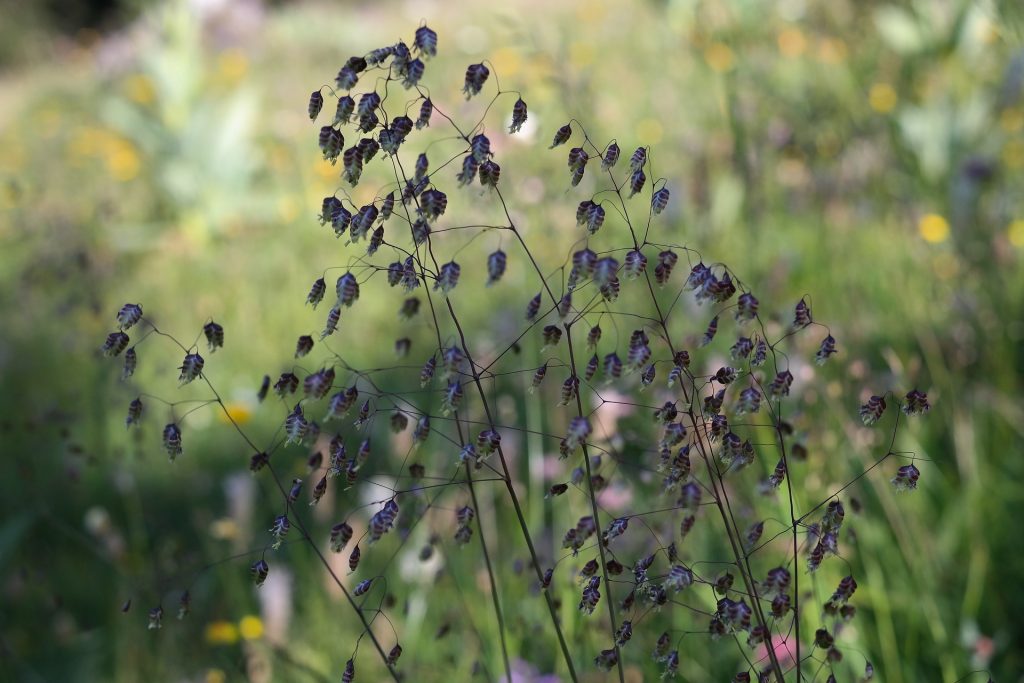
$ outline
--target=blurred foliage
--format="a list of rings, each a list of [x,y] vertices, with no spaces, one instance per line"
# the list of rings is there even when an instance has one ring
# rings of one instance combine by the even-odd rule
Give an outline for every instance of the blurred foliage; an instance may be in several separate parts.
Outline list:
[[[336,615],[344,609],[307,552],[287,552],[292,582],[278,602],[252,592],[246,571],[254,534],[273,495],[244,473],[247,460],[224,421],[193,422],[189,454],[169,474],[154,422],[126,438],[119,407],[135,395],[95,353],[123,301],[141,301],[160,326],[187,335],[213,316],[226,327],[229,345],[210,372],[237,419],[265,437],[278,425],[254,400],[261,376],[285,370],[296,332],[320,324],[301,305],[314,273],[333,264],[329,235],[315,220],[321,197],[334,191],[338,170],[319,160],[304,109],[308,92],[350,52],[395,40],[425,15],[443,43],[431,75],[459,116],[470,117],[457,93],[466,63],[488,57],[504,87],[524,90],[537,144],[503,151],[503,178],[533,240],[562,253],[572,238],[574,204],[562,190],[561,159],[540,152],[555,127],[576,116],[594,139],[652,145],[654,165],[674,190],[673,235],[734,268],[773,301],[809,295],[841,344],[844,376],[829,382],[809,420],[837,426],[865,398],[841,393],[839,379],[869,387],[917,384],[933,397],[933,416],[901,437],[898,447],[927,457],[919,492],[893,499],[885,476],[868,476],[858,486],[857,547],[848,560],[863,580],[857,625],[841,638],[874,662],[886,681],[963,680],[976,668],[1008,681],[1024,670],[1024,598],[1014,589],[1024,576],[1014,520],[1024,513],[1021,462],[1024,312],[1024,51],[1014,2],[773,2],[539,3],[527,0],[501,11],[459,1],[420,8],[387,1],[370,6],[169,3],[148,8],[134,23],[12,72],[0,89],[0,294],[6,315],[0,345],[3,384],[0,549],[0,678],[7,680],[336,680],[335,640],[356,633]],[[423,624],[403,637],[423,674],[443,665],[448,679],[466,680],[475,657],[498,670],[496,654],[471,642],[432,639],[438,624],[412,592],[409,609]],[[835,426],[809,446],[807,497],[815,500],[861,471],[868,442]],[[469,586],[477,566],[453,555],[451,575],[435,584],[422,574],[409,574],[457,606],[479,597]],[[176,391],[173,347],[163,358],[142,358],[139,383],[161,397]],[[173,618],[182,585],[190,585],[194,613],[179,625]],[[166,625],[158,634],[146,630],[146,611],[162,601]],[[391,322],[394,311],[381,309],[363,322],[369,335]],[[44,42],[42,22],[3,26]],[[481,329],[499,324],[500,311],[473,310]],[[529,590],[526,578],[504,582],[512,600]],[[528,630],[516,627],[515,652],[529,653]],[[368,349],[354,348],[353,363],[370,357]],[[488,619],[474,625],[486,637]]]

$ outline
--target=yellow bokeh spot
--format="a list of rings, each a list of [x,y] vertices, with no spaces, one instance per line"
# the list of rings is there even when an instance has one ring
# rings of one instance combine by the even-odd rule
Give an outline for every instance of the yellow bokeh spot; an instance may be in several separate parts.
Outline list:
[[[575,68],[584,67],[589,65],[594,61],[595,53],[592,43],[581,41],[577,41],[570,44],[569,53],[570,62]]]
[[[919,219],[918,228],[919,233],[924,240],[930,243],[940,243],[949,238],[950,228],[948,222],[943,216],[936,214],[926,214]]]
[[[124,140],[113,140],[108,146],[104,156],[106,166],[109,173],[118,181],[126,182],[137,177],[141,168],[141,158],[133,144]]]
[[[258,617],[254,615],[247,615],[240,620],[239,625],[239,631],[245,640],[253,640],[261,638],[264,633],[264,626],[262,620]]]
[[[1016,219],[1010,223],[1007,229],[1007,236],[1011,244],[1016,247],[1024,247],[1024,219]]]
[[[706,62],[710,68],[717,72],[725,72],[732,68],[735,62],[735,56],[732,50],[725,43],[713,42],[704,50],[704,57]]]
[[[223,81],[233,84],[238,82],[246,75],[249,65],[248,59],[242,51],[237,49],[231,49],[220,54],[217,63],[217,73]]]
[[[663,128],[661,124],[658,120],[650,118],[644,118],[637,123],[635,133],[640,142],[645,145],[653,145],[658,143],[662,140],[663,134]]]
[[[893,87],[887,83],[877,83],[871,86],[869,93],[869,103],[872,109],[883,114],[891,112],[896,107],[898,100],[897,94]]]
[[[1001,111],[999,122],[1000,126],[1006,133],[1015,133],[1024,129],[1024,109],[1016,108],[1011,108]]]
[[[153,82],[151,78],[144,74],[133,74],[125,79],[122,84],[123,91],[128,99],[140,105],[150,105],[156,100],[156,90]]]
[[[817,52],[817,56],[818,60],[825,64],[841,64],[846,60],[847,54],[847,47],[844,41],[836,38],[824,38],[818,43]]]
[[[1016,169],[1024,167],[1024,140],[1018,139],[1007,141],[1002,151],[1002,159],[1005,165],[1011,169]]]
[[[229,540],[238,537],[239,533],[239,526],[233,519],[225,517],[215,520],[211,523],[209,531],[212,537],[221,540]]]
[[[207,623],[204,634],[205,641],[212,645],[231,645],[237,642],[239,637],[239,629],[232,622],[221,620]]]
[[[251,407],[247,403],[239,402],[227,402],[224,407],[224,411],[219,413],[219,417],[222,422],[227,423],[233,422],[240,425],[248,422],[251,417],[252,413]]]
[[[777,40],[779,51],[783,56],[793,58],[801,56],[806,51],[807,41],[802,31],[796,28],[787,28],[779,33]]]
[[[206,672],[205,683],[226,683],[227,677],[223,670],[214,668],[216,669],[210,669]]]
[[[506,47],[498,50],[494,53],[490,60],[494,67],[498,78],[503,78],[520,73],[522,66],[522,59],[519,51],[511,48]]]

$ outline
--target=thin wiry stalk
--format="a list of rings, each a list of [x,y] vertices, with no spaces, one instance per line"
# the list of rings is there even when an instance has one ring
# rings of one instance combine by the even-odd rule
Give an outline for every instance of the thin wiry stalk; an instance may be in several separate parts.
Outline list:
[[[587,486],[587,492],[592,513],[596,527],[597,543],[602,574],[607,594],[605,601],[608,609],[613,646],[616,654],[616,661],[618,677],[621,683],[625,682],[624,669],[619,646],[615,637],[618,622],[616,616],[613,592],[607,569],[607,563],[604,540],[601,536],[602,530],[595,491],[594,492],[589,450],[586,442],[581,443],[585,467]],[[572,338],[572,325],[567,322],[564,326],[567,339],[572,377],[577,377],[576,363]],[[581,399],[577,390],[575,399],[578,417],[583,417],[584,413]]]

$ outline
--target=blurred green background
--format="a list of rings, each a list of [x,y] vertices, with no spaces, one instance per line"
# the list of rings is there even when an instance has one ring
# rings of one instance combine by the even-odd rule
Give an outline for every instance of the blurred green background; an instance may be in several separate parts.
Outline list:
[[[315,275],[332,263],[330,235],[317,222],[320,199],[336,189],[338,169],[320,160],[305,109],[310,90],[328,81],[347,57],[410,35],[423,19],[440,34],[441,52],[425,78],[456,106],[465,64],[489,58],[504,87],[520,89],[530,105],[536,143],[503,150],[503,182],[528,223],[561,210],[574,231],[560,155],[543,154],[553,131],[571,116],[581,119],[593,139],[652,145],[652,160],[675,194],[665,241],[683,242],[732,267],[767,298],[789,301],[808,294],[842,346],[841,369],[822,385],[814,418],[831,425],[857,410],[864,389],[919,386],[933,398],[930,418],[901,433],[898,447],[926,458],[919,492],[894,498],[882,473],[864,482],[856,525],[859,617],[842,642],[872,660],[885,682],[980,680],[1024,680],[1024,565],[1018,521],[1024,513],[1024,380],[1024,191],[1024,21],[1015,3],[930,0],[900,4],[860,0],[515,2],[500,10],[467,1],[343,3],[202,0],[4,3],[0,42],[0,370],[4,390],[0,400],[0,679],[15,681],[112,681],[337,680],[357,630],[338,622],[351,616],[307,552],[289,552],[289,580],[256,594],[246,572],[274,492],[250,477],[235,434],[212,411],[190,423],[188,455],[169,472],[155,422],[125,436],[122,407],[136,394],[96,352],[122,302],[141,301],[156,323],[188,340],[211,316],[224,325],[230,341],[208,372],[239,422],[266,438],[280,422],[254,401],[260,377],[286,369],[297,334],[319,324],[301,304]],[[402,634],[414,680],[468,680],[474,658],[500,672],[498,653],[474,640],[433,639],[442,620],[464,618],[454,609],[428,614]],[[835,428],[808,445],[820,468],[807,478],[808,499],[820,498],[859,467],[863,435]],[[142,386],[160,397],[174,392],[175,349],[141,346]],[[452,577],[431,587],[452,606],[478,597],[471,583],[480,558],[452,555]],[[176,622],[177,591],[191,585],[193,615]],[[162,600],[167,616],[160,632],[146,630],[146,611]],[[371,336],[394,318],[390,306],[362,322]],[[513,628],[514,653],[528,657],[530,633]],[[515,576],[511,555],[499,555],[500,575]],[[493,627],[485,614],[475,627],[484,641]],[[530,583],[508,579],[509,601]],[[370,349],[352,348],[346,358],[370,359]],[[368,201],[376,188],[367,182],[354,195]],[[532,662],[543,673],[558,670],[553,660]],[[683,679],[703,680],[698,662]],[[409,583],[433,580],[410,569]],[[524,297],[507,302],[520,316]]]

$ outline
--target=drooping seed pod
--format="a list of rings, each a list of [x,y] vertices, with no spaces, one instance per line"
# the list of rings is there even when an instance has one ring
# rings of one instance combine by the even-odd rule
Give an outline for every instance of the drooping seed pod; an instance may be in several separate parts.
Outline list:
[[[717,332],[718,324],[718,316],[716,315],[710,322],[701,341],[700,346],[707,346],[712,342]]]
[[[178,425],[174,423],[170,423],[165,426],[162,435],[163,448],[167,451],[170,461],[172,462],[183,452],[182,445],[182,436],[181,431]]]
[[[723,366],[717,371],[713,377],[714,380],[720,384],[727,385],[734,381],[737,376],[736,370],[734,368],[727,366]]]
[[[358,597],[363,595],[368,592],[373,582],[373,578],[369,579],[366,579],[362,581],[357,585],[353,591],[354,596]]]
[[[121,378],[123,382],[133,376],[137,366],[137,353],[134,347],[130,347],[125,353],[124,361]]]
[[[668,281],[675,266],[678,260],[678,256],[670,250],[666,250],[659,253],[658,262],[655,267],[655,277],[656,281],[660,286],[664,286]]]
[[[479,178],[481,186],[488,187],[496,187],[500,179],[501,168],[497,163],[492,160],[488,159],[481,164],[479,168]]]
[[[600,340],[602,335],[602,331],[599,325],[594,325],[588,333],[587,342],[587,346],[589,350],[595,349]]]
[[[426,387],[434,377],[437,361],[436,357],[432,355],[425,363],[421,370],[420,377],[421,387]]]
[[[651,210],[653,215],[658,215],[664,211],[668,204],[670,197],[670,192],[667,187],[663,187],[653,193],[651,203]]]
[[[137,304],[127,303],[121,307],[116,315],[116,319],[121,330],[124,331],[129,329],[141,320],[143,313],[141,305]]]
[[[353,659],[349,659],[346,663],[342,678],[342,683],[352,683],[355,679],[355,667]]]
[[[460,172],[456,175],[460,187],[471,184],[475,178],[479,167],[479,162],[471,155],[466,155],[463,160]]]
[[[299,496],[302,492],[302,479],[296,478],[292,480],[292,487],[288,489],[288,503],[295,503],[295,501],[299,500]]]
[[[487,262],[488,277],[487,286],[490,286],[499,281],[505,272],[507,263],[506,253],[499,249],[489,255]]]
[[[372,204],[368,204],[359,208],[351,221],[350,237],[353,243],[364,237],[375,222],[379,214],[379,210]]]
[[[269,530],[275,541],[272,546],[275,550],[279,548],[290,529],[291,525],[287,515],[280,515],[276,517]]]
[[[531,385],[528,390],[530,394],[534,393],[536,389],[540,387],[545,377],[546,377],[548,365],[546,361],[544,364],[535,370],[531,381]]]
[[[126,349],[130,341],[129,336],[123,332],[118,331],[109,334],[101,348],[105,356],[111,357],[115,357]]]
[[[604,544],[607,545],[609,541],[621,535],[628,529],[629,517],[621,517],[612,520],[607,529],[603,532],[602,537]]]
[[[361,551],[358,543],[353,549],[350,555],[348,564],[349,564],[350,571],[354,572],[358,567],[361,557]]]
[[[619,267],[619,263],[614,257],[603,257],[596,261],[593,276],[594,282],[600,287],[607,285],[618,278],[616,277]]]
[[[490,142],[486,135],[481,133],[474,136],[470,142],[470,152],[478,163],[483,163],[490,155]]]
[[[427,58],[436,56],[437,52],[437,33],[425,25],[423,25],[416,30],[413,45],[414,49]]]
[[[250,570],[252,576],[257,587],[262,586],[266,579],[269,573],[269,564],[263,559],[259,559],[251,565]]]
[[[411,232],[414,244],[418,246],[426,242],[431,232],[430,226],[423,217],[419,217],[411,224]],[[410,257],[403,266],[403,283],[407,273],[412,269],[413,280],[416,281],[415,271],[413,267],[413,263]]]
[[[646,174],[641,170],[636,170],[631,175],[629,183],[630,191],[629,197],[631,197],[642,191],[646,181]]]
[[[816,363],[819,365],[823,365],[830,357],[832,355],[836,353],[836,342],[833,336],[830,334],[823,339],[815,357]]]
[[[753,343],[751,339],[746,337],[739,337],[734,345],[730,349],[730,356],[732,360],[737,361],[747,358],[753,350]]]
[[[752,386],[745,389],[741,392],[739,400],[736,406],[736,413],[740,415],[750,413],[754,413],[759,412],[761,400],[761,391]]]
[[[711,415],[718,414],[721,410],[724,398],[725,390],[723,388],[717,392],[704,398],[704,412]]]
[[[446,295],[457,286],[461,270],[460,266],[456,262],[452,261],[441,266],[434,288],[435,291],[440,290],[442,294]]]
[[[313,338],[308,335],[303,335],[298,338],[296,345],[295,358],[301,358],[305,356],[313,349],[314,343]]]
[[[593,377],[597,370],[599,365],[599,359],[595,352],[589,360],[585,369],[584,376],[587,381],[590,381]]]
[[[544,344],[542,348],[542,352],[550,347],[555,346],[559,343],[562,336],[562,329],[554,325],[546,325],[542,331]]]
[[[415,126],[418,130],[428,126],[433,112],[433,105],[430,98],[425,98],[421,104],[418,117],[415,123]]]
[[[485,429],[478,436],[476,445],[476,449],[480,457],[485,457],[496,451],[500,445],[501,441],[501,437],[499,433],[492,429]]]
[[[314,282],[307,297],[307,303],[311,305],[315,309],[322,300],[326,290],[325,279],[320,278]]]
[[[646,387],[650,386],[654,381],[656,377],[656,366],[652,363],[646,367],[641,375],[641,392]]]
[[[768,387],[768,392],[771,396],[776,397],[788,396],[793,380],[793,376],[790,371],[785,370],[778,373]]]
[[[162,628],[162,621],[163,611],[162,607],[158,606],[151,609],[148,614],[148,630],[154,630]]]
[[[324,103],[324,98],[319,89],[311,93],[308,103],[307,112],[311,121],[315,121],[322,108]]]
[[[357,148],[360,152],[363,164],[370,162],[381,148],[380,142],[370,137],[363,137],[357,144]]]
[[[647,258],[639,250],[630,250],[625,256],[623,268],[627,278],[631,280],[637,278],[645,272],[647,264]]]
[[[143,411],[143,404],[140,398],[135,398],[130,402],[126,419],[126,428],[130,428],[133,424],[139,425]]]
[[[920,476],[920,471],[912,464],[902,466],[898,469],[897,474],[890,481],[897,491],[902,492],[916,489],[918,480]]]
[[[567,292],[559,301],[556,307],[557,312],[559,316],[563,320],[568,317],[572,310],[572,292]]]
[[[349,123],[355,108],[355,101],[351,96],[345,95],[338,99],[333,125],[343,125]]]
[[[552,144],[549,148],[553,148],[565,143],[569,140],[572,134],[572,129],[570,124],[565,124],[557,130],[554,136]]]
[[[751,366],[755,367],[759,367],[764,364],[767,356],[768,348],[766,342],[762,339],[758,339],[755,345],[753,356],[750,361]]]
[[[290,372],[286,372],[281,375],[274,385],[275,394],[282,397],[289,394],[293,394],[298,389],[298,380],[297,376]]]
[[[482,62],[468,66],[465,75],[463,91],[466,95],[467,100],[479,93],[490,74],[489,70]]]
[[[638,147],[634,152],[630,159],[630,171],[635,172],[642,169],[646,162],[647,158],[647,149],[644,147]]]
[[[511,134],[519,132],[526,121],[528,117],[528,113],[527,104],[520,97],[514,104],[512,110],[512,115],[511,124],[508,131]]]
[[[620,156],[620,148],[615,142],[611,142],[607,147],[602,158],[602,170],[606,171],[615,166]]]
[[[330,126],[321,127],[319,138],[319,145],[324,159],[334,165],[344,146],[344,137],[340,131]]]
[[[362,95],[357,103],[356,114],[361,117],[371,114],[381,105],[381,96],[375,92],[370,92]]]
[[[296,404],[293,410],[286,419],[284,425],[287,438],[286,443],[301,442],[305,436],[308,429],[309,425],[303,414],[300,404]]]
[[[674,565],[669,571],[663,584],[664,590],[676,593],[686,589],[693,584],[694,578],[693,572],[688,568],[682,565]]]
[[[461,373],[465,359],[465,355],[460,347],[453,343],[452,345],[444,349],[442,354],[443,368],[443,378],[448,379]]]
[[[863,425],[870,426],[876,423],[881,417],[886,409],[886,402],[884,396],[872,395],[866,404],[862,405],[859,412]]]
[[[330,548],[332,552],[339,553],[347,544],[353,536],[353,530],[351,526],[344,522],[332,526],[330,534]]]
[[[464,391],[461,382],[457,381],[450,381],[444,395],[442,402],[442,414],[446,416],[458,410],[464,395]]]
[[[794,315],[793,328],[798,329],[808,326],[812,323],[811,311],[805,299],[801,299],[795,307]]]
[[[563,382],[559,404],[560,405],[567,405],[578,396],[579,380],[575,375],[571,375]]]
[[[344,66],[339,71],[335,79],[336,84],[338,89],[343,90],[350,90],[355,87],[358,81],[358,74],[353,69],[348,66]]]
[[[584,149],[580,147],[575,147],[570,149],[568,156],[568,167],[570,171],[574,171],[584,167],[589,159],[588,155]]]
[[[336,286],[336,292],[339,306],[346,306],[350,307],[359,297],[359,284],[352,272],[347,272],[337,279]]]
[[[915,389],[906,394],[904,402],[901,407],[902,412],[909,416],[915,416],[924,414],[930,411],[930,404],[928,400],[927,394]]]
[[[383,226],[378,226],[372,234],[367,249],[367,255],[371,256],[375,254],[383,243],[384,235],[384,230]]]
[[[179,383],[183,385],[191,382],[200,376],[204,367],[204,359],[197,353],[187,353],[180,368]]]
[[[421,60],[417,58],[408,62],[404,71],[404,76],[402,84],[405,89],[415,88],[418,85],[425,71],[425,63]]]
[[[372,517],[370,523],[370,536],[369,541],[371,544],[377,541],[393,527],[399,511],[399,506],[395,500],[391,499],[376,513]]]
[[[252,455],[250,459],[250,471],[255,474],[268,465],[269,461],[269,454],[265,452],[259,452]]]
[[[423,415],[418,419],[412,435],[414,445],[417,445],[425,441],[429,436],[431,428],[429,416]]]
[[[603,360],[603,370],[606,380],[616,379],[621,377],[623,365],[617,353],[613,351],[605,356]]]
[[[321,333],[320,338],[322,340],[334,333],[336,330],[340,320],[340,307],[336,305],[337,306],[332,307],[328,314],[324,329]]]
[[[541,303],[541,293],[539,292],[529,301],[526,311],[526,319],[531,322],[535,320],[538,314]]]
[[[404,300],[401,308],[399,312],[400,317],[409,320],[417,314],[419,310],[420,302],[418,298],[413,297]]]
[[[307,375],[303,383],[304,392],[305,396],[317,400],[323,398],[332,388],[335,377],[335,372],[333,368],[325,368]]]

